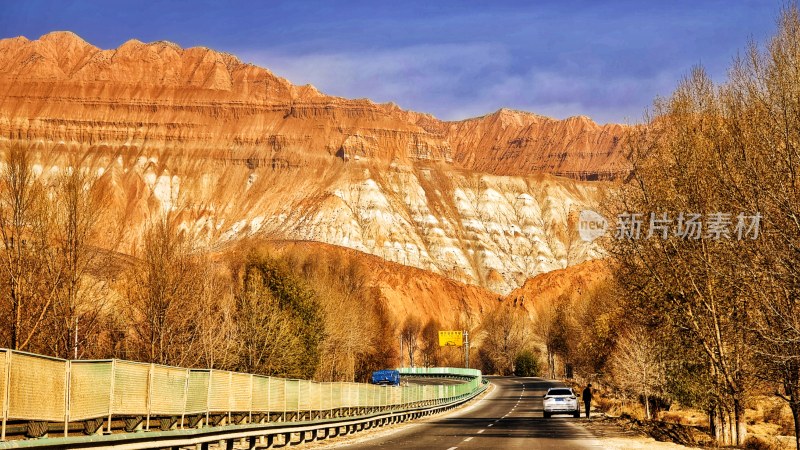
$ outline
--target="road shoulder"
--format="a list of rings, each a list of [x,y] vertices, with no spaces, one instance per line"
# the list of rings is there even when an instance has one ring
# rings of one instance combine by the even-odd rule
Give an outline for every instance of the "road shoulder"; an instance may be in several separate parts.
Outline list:
[[[582,427],[594,435],[602,445],[604,449],[617,450],[649,449],[672,450],[695,448],[703,448],[682,445],[672,442],[668,442],[658,441],[641,430],[630,427],[625,427],[620,423],[618,419],[604,416],[598,416],[588,420],[584,418],[575,421],[574,423]]]
[[[458,406],[449,411],[407,422],[389,425],[377,428],[371,429],[348,435],[336,437],[328,440],[323,440],[304,443],[293,446],[294,448],[320,450],[327,449],[332,449],[360,444],[370,441],[384,439],[402,432],[408,432],[433,420],[438,420],[469,411],[484,399],[492,394],[496,388],[491,382],[486,389],[481,393],[469,401]]]

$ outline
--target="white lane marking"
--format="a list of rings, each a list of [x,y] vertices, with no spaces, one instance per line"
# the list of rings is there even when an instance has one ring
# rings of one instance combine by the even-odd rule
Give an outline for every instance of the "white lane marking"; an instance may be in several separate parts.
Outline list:
[[[467,442],[472,440],[473,438],[474,437],[469,437],[465,439],[464,438],[464,442]]]
[[[484,432],[485,430],[483,429],[481,430],[480,430],[476,433],[480,434]]]
[[[491,427],[495,424],[493,423],[491,424],[489,424],[488,427]]]
[[[452,448],[448,448],[447,450],[455,450],[459,447],[450,447]]]

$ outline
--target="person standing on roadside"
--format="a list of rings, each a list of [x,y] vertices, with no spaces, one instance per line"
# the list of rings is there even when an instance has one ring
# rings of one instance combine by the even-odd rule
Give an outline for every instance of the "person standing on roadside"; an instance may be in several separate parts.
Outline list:
[[[584,390],[583,389],[582,398],[584,403],[585,409],[585,415],[587,419],[590,417],[590,406],[592,399],[591,383],[590,382]]]

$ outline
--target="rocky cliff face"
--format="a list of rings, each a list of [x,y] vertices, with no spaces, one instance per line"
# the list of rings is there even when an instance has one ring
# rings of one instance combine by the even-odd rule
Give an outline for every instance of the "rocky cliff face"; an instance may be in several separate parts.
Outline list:
[[[402,110],[394,105],[325,96],[311,86],[296,86],[262,68],[240,62],[236,57],[203,48],[183,49],[169,42],[143,43],[131,40],[115,50],[100,50],[71,33],[58,32],[31,41],[24,38],[0,40],[0,143],[17,142],[33,146],[39,171],[46,173],[67,166],[80,166],[95,173],[108,187],[113,203],[110,215],[127,225],[119,235],[119,249],[135,255],[139,229],[155,214],[166,209],[179,213],[184,227],[212,247],[246,236],[319,241],[356,249],[393,261],[506,293],[532,276],[599,256],[597,249],[577,239],[567,225],[582,208],[593,206],[602,185],[583,181],[610,177],[625,170],[619,146],[625,130],[619,125],[598,126],[584,117],[560,121],[508,110],[460,122],[442,122],[429,115]]]
[[[549,305],[554,305],[560,303],[575,304],[576,301],[590,299],[593,292],[613,277],[612,268],[607,260],[598,260],[587,261],[564,268],[541,274],[529,279],[525,283],[508,294],[504,299],[510,304],[526,311],[530,318],[535,318],[538,310],[548,309]]]
[[[616,124],[598,125],[585,116],[573,117],[561,121],[525,112],[502,109],[490,115],[446,124],[446,139],[452,144],[455,162],[463,167],[483,172],[506,175],[520,175],[543,172],[586,180],[612,179],[627,170],[622,154],[622,142],[626,127]]]

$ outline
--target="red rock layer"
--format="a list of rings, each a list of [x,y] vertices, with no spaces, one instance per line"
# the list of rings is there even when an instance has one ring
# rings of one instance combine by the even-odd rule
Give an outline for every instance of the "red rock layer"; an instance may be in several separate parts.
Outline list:
[[[36,141],[169,148],[215,158],[253,160],[260,164],[307,164],[316,158],[393,162],[442,161],[462,168],[500,175],[516,175],[544,172],[586,179],[603,179],[625,169],[619,143],[626,129],[619,125],[599,126],[584,116],[560,121],[531,114],[504,110],[479,118],[447,123],[425,114],[402,110],[393,104],[376,104],[368,100],[349,100],[320,94],[313,86],[296,86],[262,68],[239,61],[236,57],[204,48],[181,48],[169,42],[143,43],[132,39],[115,50],[100,50],[70,32],[54,32],[32,41],[22,37],[0,40],[0,137]]]
[[[531,317],[535,317],[535,311],[536,305],[547,304],[554,304],[558,302],[573,302],[590,294],[592,290],[608,280],[611,275],[611,269],[607,260],[591,260],[562,269],[552,271],[527,279],[523,285],[505,296],[504,301],[521,308],[528,312]]]

